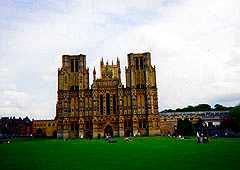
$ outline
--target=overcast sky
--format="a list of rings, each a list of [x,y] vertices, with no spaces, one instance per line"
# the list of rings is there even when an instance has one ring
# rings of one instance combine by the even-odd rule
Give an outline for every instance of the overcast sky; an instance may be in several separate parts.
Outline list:
[[[115,58],[120,57],[123,79],[125,72],[124,68],[127,64],[127,53],[149,51],[152,55],[152,64],[156,65],[159,103],[159,110],[181,107],[203,103],[213,104],[218,103],[228,106],[232,106],[240,103],[240,0],[130,0],[112,1],[86,0],[76,1],[64,0],[60,2],[55,0],[37,0],[33,1],[27,0],[5,0],[0,2],[0,116],[29,116],[30,118],[41,119],[54,118],[55,114],[57,79],[57,70],[61,65],[61,54],[87,54],[87,64],[92,72],[94,65],[99,72],[99,63],[102,56],[106,60],[117,62]],[[92,74],[89,75],[92,81]]]

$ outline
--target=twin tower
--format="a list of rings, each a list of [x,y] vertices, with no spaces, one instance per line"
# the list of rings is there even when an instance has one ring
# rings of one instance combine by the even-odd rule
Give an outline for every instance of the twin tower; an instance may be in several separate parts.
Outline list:
[[[125,88],[121,81],[121,75],[120,62],[117,58],[117,63],[115,64],[104,63],[103,58],[100,63],[100,78],[96,78],[96,69],[93,70],[93,82],[91,86],[89,84],[89,70],[86,64],[86,56],[81,54],[79,55],[62,55],[62,67],[58,71],[58,86],[56,110],[57,134],[59,138],[86,138],[110,136],[131,136],[136,135],[143,136],[160,134],[160,121],[158,111],[157,84],[156,83],[156,69],[151,64],[151,55],[148,51],[146,53],[128,54],[128,65],[125,69],[126,85]]]

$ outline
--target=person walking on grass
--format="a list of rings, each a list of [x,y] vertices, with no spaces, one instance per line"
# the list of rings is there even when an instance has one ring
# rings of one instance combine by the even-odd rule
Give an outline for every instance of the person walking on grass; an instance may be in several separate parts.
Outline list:
[[[200,141],[200,136],[198,132],[197,133],[197,142],[199,145]]]

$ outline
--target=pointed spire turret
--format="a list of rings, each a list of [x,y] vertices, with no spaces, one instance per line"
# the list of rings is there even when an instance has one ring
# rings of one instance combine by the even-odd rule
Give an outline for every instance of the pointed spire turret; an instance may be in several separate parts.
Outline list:
[[[94,66],[93,75],[93,79],[95,82],[96,78],[96,71]]]
[[[118,56],[117,59],[117,65],[120,66],[120,62]]]

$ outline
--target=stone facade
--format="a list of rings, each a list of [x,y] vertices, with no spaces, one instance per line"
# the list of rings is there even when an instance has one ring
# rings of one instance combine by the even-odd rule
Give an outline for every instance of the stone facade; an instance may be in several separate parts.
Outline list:
[[[125,88],[121,81],[121,75],[120,62],[117,58],[116,64],[106,62],[104,65],[103,58],[100,63],[100,78],[96,78],[96,72],[94,67],[93,74],[93,84],[89,87],[89,70],[86,64],[86,56],[81,54],[79,55],[62,55],[62,67],[58,71],[58,86],[56,112],[57,130],[57,134],[59,138],[99,137],[102,137],[108,135],[114,136],[153,135],[160,135],[160,118],[158,112],[158,101],[155,66],[151,66],[151,54],[147,52],[148,53],[128,54],[128,65],[125,70],[126,80],[126,86]]]
[[[57,133],[57,124],[55,120],[33,120],[32,123],[32,132],[33,136],[44,137],[56,137]]]

